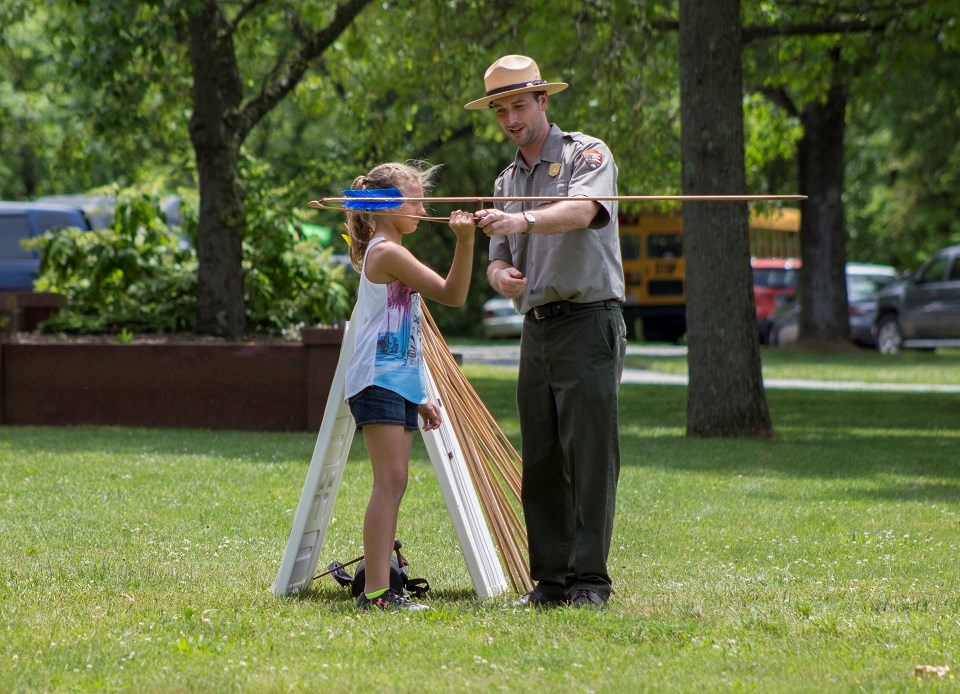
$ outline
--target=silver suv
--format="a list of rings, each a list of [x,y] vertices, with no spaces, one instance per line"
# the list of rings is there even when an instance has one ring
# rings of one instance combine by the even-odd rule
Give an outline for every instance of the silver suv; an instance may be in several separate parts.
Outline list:
[[[940,250],[914,274],[906,274],[903,280],[893,283],[879,293],[875,329],[877,349],[884,354],[894,354],[905,348],[932,349],[939,347],[960,347],[960,244]]]

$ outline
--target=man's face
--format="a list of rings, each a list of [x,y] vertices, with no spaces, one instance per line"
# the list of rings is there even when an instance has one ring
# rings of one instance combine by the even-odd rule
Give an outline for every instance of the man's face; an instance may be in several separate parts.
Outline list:
[[[502,130],[517,147],[522,148],[535,144],[542,139],[549,126],[546,114],[546,95],[527,92],[513,95],[494,101],[493,109]]]

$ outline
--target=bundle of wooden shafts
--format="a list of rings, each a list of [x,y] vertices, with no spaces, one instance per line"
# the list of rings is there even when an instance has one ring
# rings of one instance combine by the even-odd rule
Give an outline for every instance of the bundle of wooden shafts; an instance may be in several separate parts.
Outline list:
[[[477,492],[480,503],[510,582],[518,593],[528,593],[533,587],[526,564],[527,540],[525,528],[518,514],[521,483],[521,458],[460,369],[426,307],[421,304],[423,308],[423,352],[443,406],[443,415],[448,418],[463,452],[467,468]]]

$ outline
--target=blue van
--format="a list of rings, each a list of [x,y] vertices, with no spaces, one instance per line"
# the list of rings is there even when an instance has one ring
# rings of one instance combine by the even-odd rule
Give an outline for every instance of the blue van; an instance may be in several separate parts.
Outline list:
[[[0,291],[32,291],[39,269],[39,251],[24,249],[21,244],[21,240],[37,237],[53,227],[75,227],[89,231],[91,227],[83,211],[78,208],[50,203],[34,202],[0,202]]]

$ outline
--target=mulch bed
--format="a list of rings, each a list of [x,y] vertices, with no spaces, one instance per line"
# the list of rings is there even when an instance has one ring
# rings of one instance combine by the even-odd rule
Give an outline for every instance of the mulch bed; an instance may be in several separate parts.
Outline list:
[[[10,342],[18,344],[76,344],[80,345],[97,344],[138,344],[143,345],[176,344],[286,344],[299,342],[299,340],[291,340],[276,336],[252,335],[237,339],[233,339],[187,333],[151,333],[137,334],[129,339],[120,339],[117,334],[49,334],[34,332],[18,332]]]

